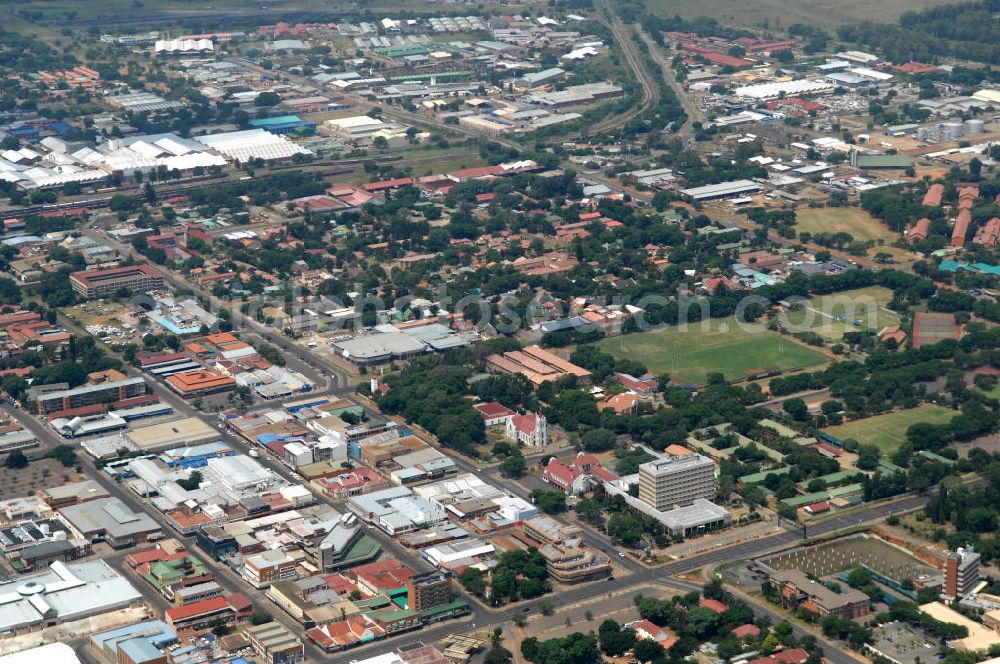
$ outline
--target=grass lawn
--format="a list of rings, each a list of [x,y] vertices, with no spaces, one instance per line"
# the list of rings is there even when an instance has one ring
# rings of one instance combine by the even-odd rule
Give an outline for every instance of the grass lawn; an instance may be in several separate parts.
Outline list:
[[[907,428],[911,425],[920,422],[939,424],[947,423],[958,412],[933,404],[922,404],[916,408],[894,412],[849,422],[837,426],[825,428],[825,432],[842,439],[852,438],[863,444],[875,444],[885,455],[894,452],[905,440]]]
[[[604,339],[597,344],[603,350],[617,357],[626,357],[640,361],[654,374],[669,373],[675,384],[705,384],[707,373],[722,372],[728,380],[742,379],[749,370],[775,365],[786,370],[814,366],[826,362],[826,357],[818,352],[756,325],[736,325],[734,317],[711,320],[709,329],[703,331],[701,323],[689,324],[686,329],[671,327],[660,330]]]
[[[655,13],[664,16],[679,14],[685,18],[691,18],[709,16],[717,19],[721,24],[750,27],[783,28],[796,23],[810,24],[828,28],[842,24],[863,21],[884,21],[895,22],[904,11],[911,10],[916,11],[945,4],[952,0],[884,0],[880,2],[866,2],[862,0],[839,0],[833,3],[823,0],[765,0],[749,3],[738,0],[647,0],[645,5]]]
[[[898,234],[890,229],[882,222],[858,207],[830,207],[826,208],[803,208],[796,212],[796,228],[799,233],[808,232],[812,234],[846,232],[859,241],[875,241],[882,240],[888,244],[898,239]]]
[[[835,341],[841,339],[845,332],[869,330],[878,331],[887,326],[900,324],[899,315],[881,308],[893,299],[892,291],[883,287],[875,286],[810,298],[808,303],[803,303],[803,309],[787,313],[783,318],[785,326],[792,331],[811,330],[828,339]],[[860,321],[857,325],[853,321]]]

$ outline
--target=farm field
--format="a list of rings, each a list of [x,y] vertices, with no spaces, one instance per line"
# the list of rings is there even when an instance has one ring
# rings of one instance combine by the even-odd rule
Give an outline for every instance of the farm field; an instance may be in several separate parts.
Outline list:
[[[748,371],[762,367],[777,366],[785,370],[816,366],[826,361],[825,355],[756,325],[737,325],[734,317],[724,319],[712,319],[708,329],[703,331],[701,323],[690,324],[686,328],[672,327],[654,331],[604,339],[597,344],[600,349],[617,357],[627,357],[644,363],[649,371],[654,374],[669,373],[674,384],[704,384],[708,373],[720,372],[729,380],[742,379]]]
[[[899,411],[853,421],[824,429],[825,432],[843,440],[852,438],[863,444],[877,445],[884,455],[892,453],[905,441],[907,427],[918,422],[937,424],[946,424],[958,412],[933,404],[922,404],[916,408]]]
[[[842,0],[832,3],[821,0],[762,0],[753,4],[736,0],[647,0],[646,6],[655,13],[664,16],[678,14],[684,18],[707,16],[714,17],[723,25],[780,29],[796,23],[803,23],[829,28],[847,23],[871,21],[896,22],[902,13],[909,10],[917,11],[949,3],[950,0],[886,0],[882,2],[865,2],[861,0]]]
[[[832,341],[840,340],[846,332],[871,330],[876,332],[887,326],[900,324],[900,316],[883,308],[893,297],[892,291],[886,288],[876,286],[832,294],[812,297],[801,310],[789,312],[783,316],[783,322],[790,331],[799,331],[810,330]],[[857,325],[853,321],[860,321]]]

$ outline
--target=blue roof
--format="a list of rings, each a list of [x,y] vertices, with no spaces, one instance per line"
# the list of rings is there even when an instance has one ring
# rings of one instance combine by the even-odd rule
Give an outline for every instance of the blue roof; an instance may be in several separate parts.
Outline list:
[[[162,647],[177,642],[177,634],[166,623],[160,620],[151,620],[95,634],[90,637],[93,644],[99,648],[113,648],[115,643],[131,640],[134,635],[142,633],[145,639],[157,646]]]
[[[163,657],[163,652],[144,637],[140,637],[120,643],[118,647],[134,664],[141,664],[159,659]]]

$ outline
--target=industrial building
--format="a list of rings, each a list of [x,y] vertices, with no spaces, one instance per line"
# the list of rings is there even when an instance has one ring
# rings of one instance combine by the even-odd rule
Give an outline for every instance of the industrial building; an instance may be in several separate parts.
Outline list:
[[[190,447],[218,441],[220,437],[219,432],[199,418],[193,417],[184,418],[137,428],[128,431],[125,435],[134,445],[137,450],[144,452],[159,452],[173,448],[184,447]]]
[[[0,584],[0,633],[7,635],[21,634],[53,624],[83,619],[132,606],[142,600],[142,595],[123,577],[102,560],[75,564],[55,562],[45,572],[16,578]]]
[[[164,288],[164,275],[158,270],[147,265],[136,265],[71,273],[70,280],[74,292],[88,299],[109,296],[122,289],[137,293]]]
[[[834,83],[829,81],[798,79],[789,81],[758,84],[739,87],[734,90],[736,96],[754,99],[760,101],[772,100],[781,97],[794,97],[804,95],[826,93],[833,91]]]
[[[203,145],[239,163],[244,163],[252,159],[259,159],[265,161],[288,159],[298,154],[309,155],[310,151],[290,141],[282,135],[278,135],[261,128],[199,136],[196,140]]]
[[[717,491],[717,482],[715,474],[715,464],[709,459],[699,454],[691,454],[685,456],[660,458],[639,465],[639,499],[658,510],[663,511],[692,504],[697,499],[712,499]]]
[[[750,180],[737,180],[733,181],[691,188],[682,190],[681,193],[699,201],[711,200],[723,198],[732,198],[762,191],[762,187],[757,183]]]
[[[90,542],[103,541],[116,548],[123,548],[147,541],[149,536],[161,534],[161,527],[144,512],[134,512],[118,498],[108,497],[64,507],[60,510],[60,514],[77,536]]]

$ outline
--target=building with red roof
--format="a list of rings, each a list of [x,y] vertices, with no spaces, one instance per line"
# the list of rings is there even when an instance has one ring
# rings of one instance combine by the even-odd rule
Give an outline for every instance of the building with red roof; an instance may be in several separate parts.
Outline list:
[[[814,515],[829,512],[831,508],[828,501],[820,501],[806,506],[804,510],[807,514]]]
[[[606,481],[610,482],[619,479],[618,475],[602,466],[597,458],[590,454],[580,452],[573,461],[569,464],[554,458],[549,461],[543,472],[543,480],[560,488],[567,493],[577,494],[589,491],[595,483]]]
[[[626,628],[630,628],[635,631],[637,638],[641,640],[650,640],[659,643],[664,649],[668,649],[677,642],[678,638],[668,630],[658,626],[648,620],[644,619],[624,624]]]
[[[362,185],[365,190],[372,193],[398,188],[414,184],[414,180],[409,177],[405,177],[373,182]]]
[[[352,469],[333,476],[321,478],[313,481],[323,493],[329,497],[337,499],[360,495],[388,488],[392,485],[388,478],[377,471],[363,466]]]
[[[955,224],[953,229],[951,246],[954,248],[963,248],[972,222],[972,215],[970,209],[962,209],[956,217]]]
[[[658,380],[654,379],[641,378],[637,378],[628,374],[622,373],[617,373],[616,375],[620,384],[627,389],[640,395],[658,392],[659,388]]]
[[[742,640],[745,639],[751,639],[759,637],[761,632],[759,627],[752,623],[748,623],[732,629],[731,632],[735,638]]]
[[[506,421],[506,438],[533,447],[543,447],[549,444],[549,434],[547,426],[547,421],[544,415],[535,413],[515,414]]]
[[[977,230],[973,239],[973,243],[990,249],[995,248],[1000,237],[1000,218],[994,217]]]
[[[799,648],[795,648],[778,652],[768,656],[750,660],[749,664],[804,664],[808,658],[808,653],[803,649]]]
[[[940,207],[942,203],[944,191],[944,185],[939,183],[930,185],[921,203],[926,206],[936,207]]]
[[[925,240],[929,232],[931,221],[927,218],[920,218],[909,231],[907,237],[911,243]]]
[[[217,597],[181,606],[170,608],[165,611],[165,620],[174,630],[191,629],[197,630],[207,628],[214,620],[221,619],[230,624],[243,622],[249,618],[253,611],[252,603],[247,596],[239,592],[228,597]]]
[[[699,602],[699,607],[707,608],[717,613],[722,613],[729,609],[727,605],[718,600],[707,598],[701,598]]]
[[[134,292],[143,292],[162,288],[164,284],[164,276],[162,272],[148,265],[139,264],[129,266],[77,272],[70,275],[70,282],[73,289],[77,294],[87,298],[103,297],[112,295],[122,288]]]
[[[497,402],[490,402],[488,403],[477,404],[473,407],[480,413],[484,420],[484,426],[489,427],[504,425],[517,413],[505,406]]]

